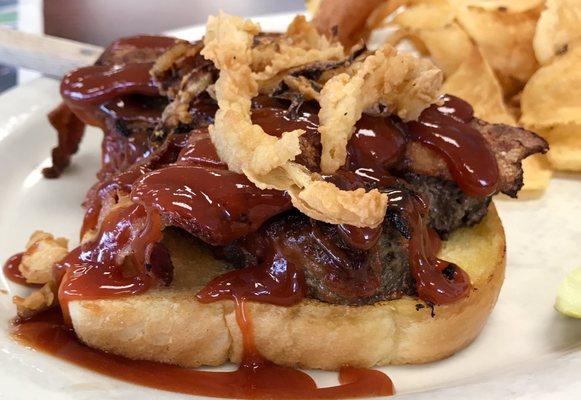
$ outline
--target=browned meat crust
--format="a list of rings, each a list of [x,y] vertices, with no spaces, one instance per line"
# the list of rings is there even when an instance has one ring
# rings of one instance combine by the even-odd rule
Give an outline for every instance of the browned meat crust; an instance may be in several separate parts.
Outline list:
[[[487,141],[496,157],[500,173],[500,191],[512,197],[517,197],[517,193],[523,187],[523,179],[522,160],[531,155],[537,153],[546,153],[549,147],[547,141],[533,132],[524,129],[501,124],[491,124],[476,118],[472,121],[472,126],[478,130]]]
[[[357,305],[372,304],[378,301],[400,298],[404,295],[415,295],[415,287],[409,267],[407,245],[404,234],[397,229],[401,227],[401,219],[390,211],[385,220],[382,233],[377,245],[368,251],[355,250],[345,243],[337,231],[336,226],[314,221],[296,211],[290,212],[276,217],[263,226],[261,230],[245,238],[225,247],[216,250],[216,254],[238,267],[253,265],[262,261],[264,256],[261,245],[264,241],[275,241],[277,249],[297,268],[302,269],[308,288],[308,297],[331,303]]]
[[[52,151],[52,166],[44,169],[42,174],[47,178],[58,178],[70,163],[71,156],[77,152],[85,130],[85,124],[62,102],[58,107],[53,110],[48,116],[51,125],[56,129],[58,136],[58,144]],[[159,57],[162,51],[158,49],[150,48],[140,48],[129,45],[123,45],[123,38],[109,45],[94,64],[108,66],[117,65],[121,65],[134,62],[138,63],[143,62],[153,62]]]
[[[499,169],[499,191],[515,198],[523,185],[523,179],[522,160],[535,153],[545,153],[548,149],[548,144],[543,138],[532,132],[524,129],[502,124],[490,124],[475,117],[471,124],[486,140],[497,161]],[[418,174],[427,175],[445,180],[454,181],[445,162],[438,154],[419,143],[411,142],[407,147],[405,156],[397,169],[403,171],[411,171]]]
[[[404,173],[400,176],[413,187],[415,191],[421,195],[428,203],[430,207],[429,216],[429,226],[437,231],[441,237],[445,238],[454,230],[463,226],[472,226],[481,221],[485,216],[492,197],[480,198],[466,195],[458,186],[454,181],[443,179],[437,177],[426,175],[420,175],[409,171]]]
[[[415,296],[415,286],[410,271],[408,253],[409,224],[401,213],[393,209],[388,209],[378,244],[369,251],[355,250],[344,242],[336,226],[317,222],[295,211],[275,217],[254,234],[224,247],[215,249],[217,256],[225,259],[237,267],[249,266],[261,262],[264,257],[262,250],[265,242],[275,241],[277,249],[282,252],[286,259],[302,269],[306,279],[309,297],[330,303],[355,305],[372,304],[378,301],[396,299],[406,295]],[[454,182],[408,172],[402,177],[406,180],[394,186],[408,196],[418,192],[429,204],[429,226],[437,231],[443,237],[460,226],[471,226],[477,223],[485,216],[491,199],[466,196]]]
[[[44,168],[42,172],[45,177],[51,179],[59,177],[64,170],[69,166],[72,155],[78,151],[79,145],[84,135],[85,125],[63,102],[60,105],[48,114],[49,121],[57,132],[58,144],[52,150],[51,156],[52,158],[52,166]]]
[[[411,171],[418,174],[430,176],[446,180],[451,180],[453,179],[444,159],[432,150],[421,144],[416,142],[410,142],[407,146],[405,155],[397,167],[394,169],[399,172]]]

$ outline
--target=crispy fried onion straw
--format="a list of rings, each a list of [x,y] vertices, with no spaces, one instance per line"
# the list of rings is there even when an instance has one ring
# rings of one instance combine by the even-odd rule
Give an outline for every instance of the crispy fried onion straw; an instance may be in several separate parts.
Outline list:
[[[251,99],[258,94],[258,84],[251,68],[253,57],[251,49],[253,38],[259,31],[259,26],[241,18],[220,13],[217,17],[209,17],[204,42],[205,46],[202,54],[213,62],[220,72],[215,88],[219,109],[215,117],[215,124],[209,128],[211,138],[221,159],[227,163],[230,170],[244,173],[259,189],[271,188],[288,191],[295,207],[311,218],[334,224],[348,224],[361,227],[365,226],[376,227],[383,221],[387,205],[387,196],[375,189],[367,193],[361,188],[354,191],[342,191],[332,184],[321,180],[319,176],[292,161],[300,152],[299,137],[304,131],[298,130],[285,133],[279,138],[268,135],[257,125],[253,125],[250,117]]]
[[[426,59],[419,59],[409,54],[400,54],[390,44],[386,44],[361,62],[355,64],[346,72],[334,76],[324,85],[319,97],[320,108],[319,115],[322,148],[321,169],[324,173],[333,173],[345,163],[347,144],[353,133],[357,122],[365,109],[377,103],[382,104],[389,112],[397,115],[405,121],[417,119],[422,111],[437,100],[443,80],[442,72]]]
[[[157,81],[160,94],[168,97],[171,101],[164,110],[162,116],[162,126],[166,129],[175,129],[180,124],[188,124],[192,122],[192,116],[189,112],[192,101],[212,84],[212,73],[209,63],[195,66],[191,71],[180,78],[180,68],[195,58],[203,47],[201,43],[191,43],[183,41],[179,41],[158,58],[150,71],[151,76]]]
[[[344,48],[339,42],[332,42],[324,36],[318,34],[313,26],[302,15],[296,17],[287,29],[286,33],[269,45],[263,48],[259,46],[253,50],[252,69],[260,72],[254,72],[253,76],[259,85],[259,89],[269,89],[277,82],[281,80],[286,71],[292,68],[323,60],[341,60],[344,56]]]

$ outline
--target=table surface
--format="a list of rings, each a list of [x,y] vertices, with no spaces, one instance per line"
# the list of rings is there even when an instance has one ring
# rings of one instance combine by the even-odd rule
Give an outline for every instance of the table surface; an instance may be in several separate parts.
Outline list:
[[[208,16],[222,10],[229,13],[245,16],[251,16],[288,11],[304,11],[304,0],[163,0],[124,0],[120,1],[98,0],[0,0],[0,25],[12,27],[28,32],[38,33],[43,32],[52,35],[104,46],[117,38],[142,33],[154,33],[167,31],[187,26],[204,23]],[[4,67],[0,63],[0,92],[20,83],[26,82],[39,76],[36,73]]]
[[[45,33],[103,46],[119,37],[141,33],[150,33],[161,32],[192,25],[204,23],[209,15],[222,11],[246,17],[288,11],[304,11],[304,0],[163,0],[124,0],[120,1],[102,0],[44,0],[44,19]]]

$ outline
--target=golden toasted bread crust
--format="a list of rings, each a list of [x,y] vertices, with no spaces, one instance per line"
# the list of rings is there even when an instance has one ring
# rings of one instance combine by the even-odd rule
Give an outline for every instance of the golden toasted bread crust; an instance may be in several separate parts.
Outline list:
[[[504,278],[505,238],[501,222],[492,204],[486,218],[475,227],[458,229],[444,244],[440,257],[463,267],[471,277],[473,289],[468,297],[453,304],[435,307],[434,317],[429,307],[416,307],[421,301],[408,297],[397,300],[356,307],[329,304],[307,299],[294,307],[283,307],[266,304],[250,303],[249,309],[253,319],[255,342],[260,353],[277,364],[302,367],[335,370],[346,364],[363,367],[392,364],[423,363],[447,357],[469,344],[480,332],[495,303]],[[242,341],[231,300],[204,305],[196,301],[195,294],[210,279],[224,271],[225,266],[185,238],[175,234],[167,234],[165,241],[170,250],[175,268],[175,278],[171,288],[157,289],[141,295],[110,300],[78,301],[70,303],[70,312],[74,328],[81,340],[92,347],[135,359],[145,359],[192,367],[203,365],[219,365],[229,361],[239,362],[242,354]]]

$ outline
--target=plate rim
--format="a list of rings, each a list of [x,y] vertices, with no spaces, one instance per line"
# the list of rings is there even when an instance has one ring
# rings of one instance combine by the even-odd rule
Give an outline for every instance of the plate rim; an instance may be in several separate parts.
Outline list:
[[[543,398],[548,394],[562,398],[573,398],[581,392],[581,378],[576,382],[564,383],[555,388],[554,372],[563,371],[570,372],[572,367],[581,370],[581,342],[558,357],[533,363],[528,367],[517,373],[512,373],[506,376],[506,385],[502,392],[495,393],[495,396],[508,396],[515,395],[515,389],[520,388],[534,377],[538,383],[546,383],[546,391],[542,388],[534,392],[527,393],[527,398]],[[490,383],[494,381],[498,382],[498,377],[486,376],[481,380],[476,380],[472,382],[462,382],[444,387],[406,393],[397,396],[403,398],[428,399],[438,395],[444,398],[450,395],[458,395],[458,390],[462,390],[462,395],[479,394],[474,391],[477,390],[482,395],[482,391],[499,385]],[[41,77],[14,87],[0,94],[0,117],[6,104],[10,104],[9,108],[14,109],[22,108],[23,113],[28,105],[15,105],[12,99],[26,93],[25,92],[42,86],[45,81],[55,81],[48,78]],[[289,12],[269,14],[250,18],[260,21],[277,21],[288,20],[297,13]],[[167,32],[167,34],[190,35],[197,30],[203,29],[203,25],[195,25]],[[9,135],[4,136],[0,135],[0,145]]]

